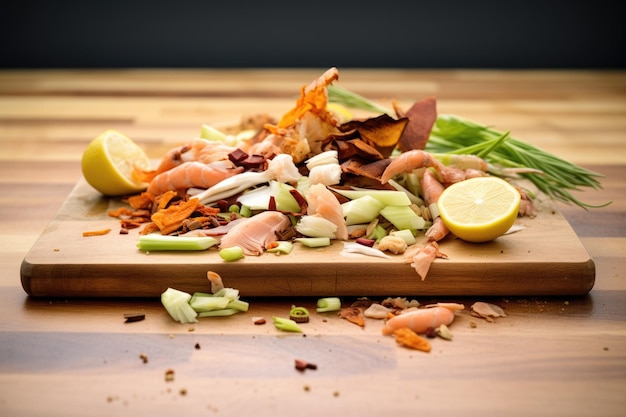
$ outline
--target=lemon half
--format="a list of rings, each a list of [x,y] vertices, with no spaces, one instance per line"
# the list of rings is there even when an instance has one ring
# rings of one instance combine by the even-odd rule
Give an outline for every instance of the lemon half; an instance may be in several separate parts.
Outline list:
[[[461,239],[471,242],[485,242],[493,240],[507,232],[514,223],[517,217],[521,200],[519,191],[505,180],[497,177],[479,177],[462,181],[449,186],[442,192],[437,204],[441,218],[450,231]]]
[[[118,131],[112,130],[107,130],[92,140],[83,153],[81,163],[82,172],[85,179],[91,186],[101,193],[107,196],[120,196],[132,194],[145,190],[147,184],[134,178],[133,173],[135,167],[144,170],[150,170],[150,160],[142,149],[132,140]]]

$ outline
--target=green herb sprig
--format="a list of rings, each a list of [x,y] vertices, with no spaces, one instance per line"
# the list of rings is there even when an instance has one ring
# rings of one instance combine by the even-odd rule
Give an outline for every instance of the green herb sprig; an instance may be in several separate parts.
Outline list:
[[[587,188],[602,189],[599,179],[604,177],[602,174],[586,169],[512,136],[509,132],[503,132],[479,123],[453,115],[439,115],[429,137],[425,150],[434,153],[474,154],[480,156],[490,163],[493,169],[492,174],[500,175],[508,169],[517,171],[519,176],[526,178],[551,199],[568,204],[574,204],[585,209],[604,207],[612,202],[599,205],[592,205],[581,201],[572,195],[571,191],[581,191]],[[329,101],[353,108],[380,113],[393,114],[390,110],[379,105],[367,98],[349,90],[332,85],[328,87]]]

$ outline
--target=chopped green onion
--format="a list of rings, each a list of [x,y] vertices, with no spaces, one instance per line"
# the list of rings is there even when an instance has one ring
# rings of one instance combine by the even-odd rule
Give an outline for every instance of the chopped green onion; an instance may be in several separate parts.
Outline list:
[[[224,260],[230,262],[238,260],[244,258],[244,253],[242,248],[238,246],[232,246],[234,247],[224,248],[219,251],[219,256]]]
[[[293,240],[297,242],[298,242],[305,246],[315,248],[315,247],[319,247],[330,246],[331,243],[330,238],[326,237],[322,237],[316,238],[311,237],[309,238],[297,238]]]
[[[283,331],[294,332],[302,333],[303,332],[296,322],[290,319],[283,318],[275,316],[273,316],[273,321],[276,328]]]
[[[341,300],[337,297],[327,297],[319,299],[318,298],[316,312],[326,312],[337,311],[341,309]]]
[[[151,233],[151,234],[140,236],[137,246],[140,250],[147,251],[171,251],[175,250],[180,251],[201,250],[205,250],[218,243],[218,240],[212,237],[206,236],[199,237],[162,235],[157,233]]]
[[[297,323],[305,323],[309,321],[309,317],[310,315],[308,310],[304,307],[300,307],[292,306],[292,307],[289,313],[290,319],[296,322]]]
[[[251,210],[249,206],[245,205],[241,205],[240,209],[239,210],[239,215],[242,217],[250,217],[251,215]]]
[[[236,204],[231,204],[228,209],[229,213],[239,213],[240,209],[240,207]]]

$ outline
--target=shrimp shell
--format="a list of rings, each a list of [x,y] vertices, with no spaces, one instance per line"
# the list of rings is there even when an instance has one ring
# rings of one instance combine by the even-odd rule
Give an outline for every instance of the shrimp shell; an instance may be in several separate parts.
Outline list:
[[[151,181],[147,190],[150,194],[159,195],[167,191],[173,191],[186,190],[193,187],[204,188],[208,188],[223,180],[243,171],[243,167],[235,167],[228,161],[222,161],[210,164],[206,164],[195,161],[189,161],[159,174]]]

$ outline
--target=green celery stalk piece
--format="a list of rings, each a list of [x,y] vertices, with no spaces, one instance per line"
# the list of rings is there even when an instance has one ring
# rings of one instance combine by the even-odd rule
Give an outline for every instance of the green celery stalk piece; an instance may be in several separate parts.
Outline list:
[[[156,233],[140,236],[137,246],[140,250],[147,251],[182,251],[205,250],[213,246],[218,243],[217,239],[208,236],[204,237],[188,237],[163,235]]]

